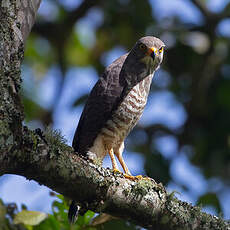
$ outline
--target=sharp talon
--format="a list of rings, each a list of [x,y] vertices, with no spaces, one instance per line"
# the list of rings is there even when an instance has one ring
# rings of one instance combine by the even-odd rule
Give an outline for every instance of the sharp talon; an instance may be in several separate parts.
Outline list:
[[[132,176],[128,174],[124,174],[124,177],[131,180],[142,180],[140,179],[147,180],[152,180],[148,177],[143,177],[142,175]]]
[[[138,180],[142,178],[142,176],[133,176],[128,174],[124,174],[124,177],[131,180]]]
[[[131,180],[136,180],[135,176],[132,176],[128,174],[124,174],[124,177]]]
[[[138,179],[143,179],[145,178],[141,175],[134,176],[136,177],[136,179],[140,180]]]

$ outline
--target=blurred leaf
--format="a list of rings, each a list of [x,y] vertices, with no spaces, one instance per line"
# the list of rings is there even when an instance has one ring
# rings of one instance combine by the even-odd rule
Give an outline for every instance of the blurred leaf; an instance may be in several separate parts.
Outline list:
[[[65,208],[62,202],[56,201],[54,201],[52,205],[52,210],[55,217],[58,221],[62,222],[66,222],[67,220],[67,215],[65,211]]]
[[[17,213],[13,221],[14,221],[14,224],[18,224],[22,223],[26,225],[37,225],[41,222],[46,218],[47,218],[47,214],[40,212],[36,211],[32,211],[22,210],[21,212]]]
[[[162,182],[165,186],[169,181],[170,180],[169,167],[169,163],[162,155],[158,153],[156,154],[151,154],[151,153],[147,155],[147,158],[145,164],[145,169],[148,176],[151,177],[158,182]]]
[[[88,97],[88,94],[85,94],[81,96],[74,102],[73,106],[75,107],[81,105],[85,103]]]
[[[0,229],[3,230],[10,230],[12,229],[8,218],[6,217],[7,211],[7,207],[0,198]],[[23,228],[20,230],[24,230]]]
[[[7,207],[5,207],[3,202],[0,198],[0,219],[1,221],[4,217],[5,219],[6,211],[7,213],[6,208]]]
[[[38,36],[31,34],[27,40],[26,44],[25,55],[25,59],[24,61],[32,67],[35,73],[35,78],[36,76],[41,77],[43,77],[48,68],[53,64],[55,58],[54,53],[55,52],[51,52],[51,48],[52,48],[48,40],[44,39],[44,37]]]
[[[89,210],[82,216],[80,214],[79,216],[75,224],[75,225],[79,226],[83,228],[84,226],[84,228],[88,226],[89,227],[91,228],[89,229],[95,229],[94,227],[90,227],[89,225],[92,220],[93,216],[94,218],[95,213]]]
[[[208,205],[215,207],[218,213],[221,213],[222,210],[221,207],[219,200],[216,194],[214,193],[207,193],[205,194],[198,199],[197,204],[199,205],[206,206],[210,206]]]
[[[26,115],[25,117],[27,122],[32,120],[39,119],[40,119],[48,112],[38,104],[31,99],[27,97],[23,97],[23,101],[25,114]]]
[[[6,222],[7,220],[6,221],[6,216],[7,210],[2,200],[0,198],[0,229],[4,229],[5,228],[7,224]]]
[[[230,81],[222,81],[222,82],[217,90],[217,99],[219,104],[224,107],[230,111]]]
[[[92,219],[94,217],[95,213],[89,210],[84,214],[83,218],[84,216],[84,225],[88,225]]]
[[[86,66],[90,64],[89,59],[90,53],[89,55],[89,50],[81,44],[78,38],[77,34],[73,33],[67,44],[65,52],[66,52],[67,61],[69,64],[69,65],[73,66],[77,65],[78,66]]]
[[[58,221],[53,215],[49,215],[48,218],[38,225],[33,228],[35,230],[58,230],[62,229],[60,227],[60,225]],[[69,229],[67,225],[66,229]]]

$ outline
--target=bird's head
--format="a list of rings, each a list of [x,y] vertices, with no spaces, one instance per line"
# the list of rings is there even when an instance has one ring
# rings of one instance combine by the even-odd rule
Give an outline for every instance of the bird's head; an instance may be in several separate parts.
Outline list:
[[[143,37],[137,41],[131,52],[132,52],[135,57],[136,55],[136,61],[139,61],[147,65],[146,66],[146,67],[154,70],[155,71],[160,65],[163,59],[163,56],[165,44],[158,38],[151,36],[145,36],[147,37]]]
[[[132,49],[129,53],[126,59],[125,67],[126,71],[124,72],[128,73],[126,76],[126,80],[131,87],[135,85],[146,77],[153,73],[159,68],[161,63],[163,59],[163,56],[165,44],[158,38],[151,36],[146,36],[138,40]]]

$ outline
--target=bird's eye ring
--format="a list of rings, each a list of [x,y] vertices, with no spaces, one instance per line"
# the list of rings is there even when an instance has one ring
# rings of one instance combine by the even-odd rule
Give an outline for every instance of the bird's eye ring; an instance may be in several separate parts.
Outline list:
[[[140,44],[139,47],[141,50],[145,50],[146,48],[147,47],[143,44]]]
[[[160,53],[163,51],[164,47],[162,46],[159,50]]]

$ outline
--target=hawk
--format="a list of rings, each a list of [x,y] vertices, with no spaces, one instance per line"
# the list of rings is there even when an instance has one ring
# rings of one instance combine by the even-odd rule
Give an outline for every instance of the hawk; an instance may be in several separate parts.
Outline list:
[[[163,59],[164,43],[158,38],[151,36],[146,36],[138,40],[130,52],[118,58],[110,65],[106,69],[93,88],[89,96],[83,111],[77,128],[74,136],[72,145],[75,151],[80,155],[85,156],[95,161],[102,162],[105,156],[109,153],[112,163],[113,171],[119,171],[115,157],[116,156],[122,167],[127,178],[134,179],[123,159],[122,155],[124,148],[124,140],[139,120],[142,114],[147,101],[151,83],[154,73],[159,67]],[[74,203],[72,203],[69,212],[69,218],[72,220],[76,207],[74,211]]]

